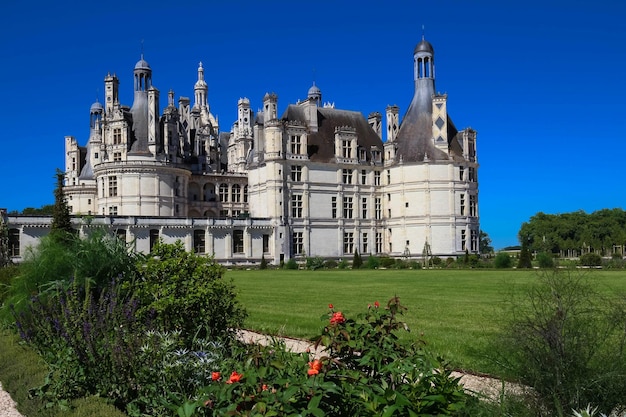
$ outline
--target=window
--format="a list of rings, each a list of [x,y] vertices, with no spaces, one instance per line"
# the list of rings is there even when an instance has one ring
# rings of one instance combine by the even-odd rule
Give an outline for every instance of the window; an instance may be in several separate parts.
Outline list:
[[[301,154],[302,143],[301,142],[301,136],[299,135],[291,135],[290,138],[290,146],[291,154]]]
[[[262,237],[262,247],[263,253],[269,253],[269,239],[270,235],[268,234],[263,234]]]
[[[298,182],[302,181],[302,166],[298,165],[292,165],[291,168],[291,180],[294,181]]]
[[[244,253],[244,234],[243,230],[234,230],[233,233],[233,253],[238,254]]]
[[[476,182],[476,172],[474,167],[469,167],[469,182]]]
[[[361,184],[364,185],[367,183],[367,171],[365,170],[361,170]]]
[[[72,169],[73,171],[76,170],[76,159],[74,158],[72,158]]]
[[[220,184],[219,189],[219,194],[220,202],[227,202],[228,200],[228,185],[226,184]]]
[[[112,197],[117,196],[117,177],[115,176],[110,176],[109,179],[109,197]]]
[[[459,169],[459,180],[463,181],[464,179],[464,174],[465,170],[463,166],[460,166]]]
[[[305,252],[304,251],[303,232],[294,232],[292,236],[292,240],[293,252],[294,255],[301,255]]]
[[[342,172],[343,183],[346,184],[352,184],[352,170],[350,169],[343,169]]]
[[[112,216],[116,216],[118,214],[118,210],[117,206],[110,206],[109,209],[109,215]]]
[[[367,157],[367,153],[365,149],[364,148],[360,148],[362,149],[359,149],[359,160],[362,161],[366,161]]]
[[[114,145],[121,144],[122,142],[121,128],[116,128],[114,129],[113,130],[113,143]]]
[[[374,185],[378,186],[381,185],[381,172],[379,171],[374,171]]]
[[[460,194],[460,215],[463,216],[465,215],[465,194]]]
[[[351,140],[342,140],[342,154],[343,158],[352,158]]]
[[[477,216],[477,212],[476,195],[470,195],[469,198],[469,203],[470,207],[469,208],[470,212],[469,215],[474,217]]]
[[[233,211],[232,209],[232,217],[236,217],[240,216],[241,212],[241,210],[234,209]]]
[[[382,219],[382,201],[380,197],[376,197],[375,200],[375,219],[378,220]]]
[[[331,216],[332,218],[336,218],[337,216],[337,197],[333,197],[335,196],[331,197]]]
[[[243,191],[243,201],[244,203],[248,203],[248,187],[249,186],[245,185]]]
[[[227,209],[221,209],[219,213],[219,216],[223,218],[229,216],[229,210]]]
[[[465,230],[461,230],[461,250],[464,251],[466,250],[466,232]]]
[[[151,253],[153,249],[159,239],[159,230],[157,229],[151,229],[149,233],[149,241],[150,251]]]
[[[113,161],[116,162],[120,162],[122,159],[121,152],[114,152],[113,155]]]
[[[470,249],[472,252],[476,252],[478,247],[478,235],[476,230],[471,230],[470,233]]]
[[[99,156],[98,152],[95,152],[94,154],[94,158],[97,159],[99,158]]]
[[[391,184],[391,175],[390,170],[387,170],[387,184]]]
[[[362,214],[361,218],[364,219],[365,219],[368,217],[367,214],[367,198],[363,197],[365,198],[362,198]]]
[[[343,240],[344,246],[344,253],[346,254],[350,254],[354,252],[354,240],[353,233],[351,232],[344,232],[344,236]]]
[[[117,229],[116,232],[116,237],[122,242],[126,242],[126,238],[127,232],[125,229]]]
[[[353,198],[351,197],[343,197],[343,215],[344,219],[349,219],[353,218]]]
[[[232,202],[239,203],[241,200],[241,186],[238,184],[233,184],[231,194]]]
[[[203,230],[194,230],[193,237],[193,244],[194,252],[197,253],[205,253],[205,231]]]
[[[367,233],[363,233],[362,236],[362,252],[360,253],[367,253],[369,252],[368,243],[368,235]]]
[[[372,161],[376,163],[380,163],[381,161],[381,155],[382,155],[381,151],[377,150],[372,150]]]
[[[20,233],[19,229],[9,229],[8,234],[8,241],[9,257],[16,257],[20,256]]]
[[[303,213],[303,196],[300,194],[293,194],[292,197],[291,203],[292,215],[293,218],[301,218]]]
[[[382,233],[380,232],[376,232],[375,239],[376,239],[375,243],[376,247],[376,253],[382,253],[383,248],[383,244]]]

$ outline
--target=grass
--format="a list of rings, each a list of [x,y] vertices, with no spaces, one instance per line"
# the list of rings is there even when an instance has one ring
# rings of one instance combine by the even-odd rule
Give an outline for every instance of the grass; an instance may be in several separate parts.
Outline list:
[[[403,318],[412,332],[401,336],[409,341],[423,337],[430,349],[450,361],[453,367],[470,371],[504,376],[507,372],[498,366],[489,347],[498,333],[505,313],[504,305],[514,292],[520,293],[538,277],[537,272],[517,270],[324,270],[320,271],[292,270],[229,270],[225,276],[233,279],[239,293],[239,298],[249,313],[245,328],[277,335],[304,338],[315,337],[326,322],[319,318],[327,313],[329,302],[350,317],[361,312],[377,299],[383,305],[396,294],[407,308]],[[590,271],[587,276],[597,283],[596,290],[609,296],[626,293],[626,271]]]

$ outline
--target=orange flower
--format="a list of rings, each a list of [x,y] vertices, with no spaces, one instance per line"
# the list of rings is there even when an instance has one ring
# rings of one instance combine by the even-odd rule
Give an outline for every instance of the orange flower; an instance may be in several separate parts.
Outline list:
[[[220,372],[212,372],[211,377],[212,381],[218,381],[221,377],[221,376]]]
[[[330,324],[332,325],[339,324],[345,322],[345,318],[343,314],[340,312],[334,312],[330,320]]]
[[[308,362],[309,368],[307,373],[309,376],[318,375],[322,368],[322,362],[318,360],[314,360],[313,362]]]
[[[235,371],[233,371],[228,380],[226,383],[229,384],[236,383],[234,382],[239,382],[243,376],[243,374],[240,374]]]

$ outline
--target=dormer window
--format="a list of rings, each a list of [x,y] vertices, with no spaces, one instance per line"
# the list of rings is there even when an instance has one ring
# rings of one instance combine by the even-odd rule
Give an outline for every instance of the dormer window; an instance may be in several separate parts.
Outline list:
[[[290,150],[291,154],[301,154],[302,146],[302,140],[301,135],[291,135],[290,138]]]
[[[352,151],[351,144],[351,140],[343,140],[342,143],[342,156],[345,158],[352,158]]]
[[[362,161],[366,161],[367,157],[367,154],[365,149],[363,148],[359,148],[359,160]]]

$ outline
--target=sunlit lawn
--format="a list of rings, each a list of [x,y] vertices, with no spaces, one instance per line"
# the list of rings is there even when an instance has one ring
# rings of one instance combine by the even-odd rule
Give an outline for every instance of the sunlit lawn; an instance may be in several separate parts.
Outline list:
[[[523,291],[525,286],[537,279],[538,271],[494,270],[355,270],[310,271],[278,270],[252,271],[232,270],[225,275],[233,279],[242,302],[250,315],[244,327],[276,335],[306,338],[314,337],[327,322],[319,318],[327,313],[329,303],[349,316],[363,312],[368,304],[378,300],[383,307],[389,298],[397,294],[407,309],[403,318],[412,332],[405,336],[407,340],[422,337],[433,351],[439,353],[456,367],[481,372],[498,374],[502,372],[494,362],[488,348],[490,340],[496,335],[505,311],[503,307],[513,291]],[[609,294],[626,293],[626,272],[592,271],[586,276],[594,281],[596,290]]]

